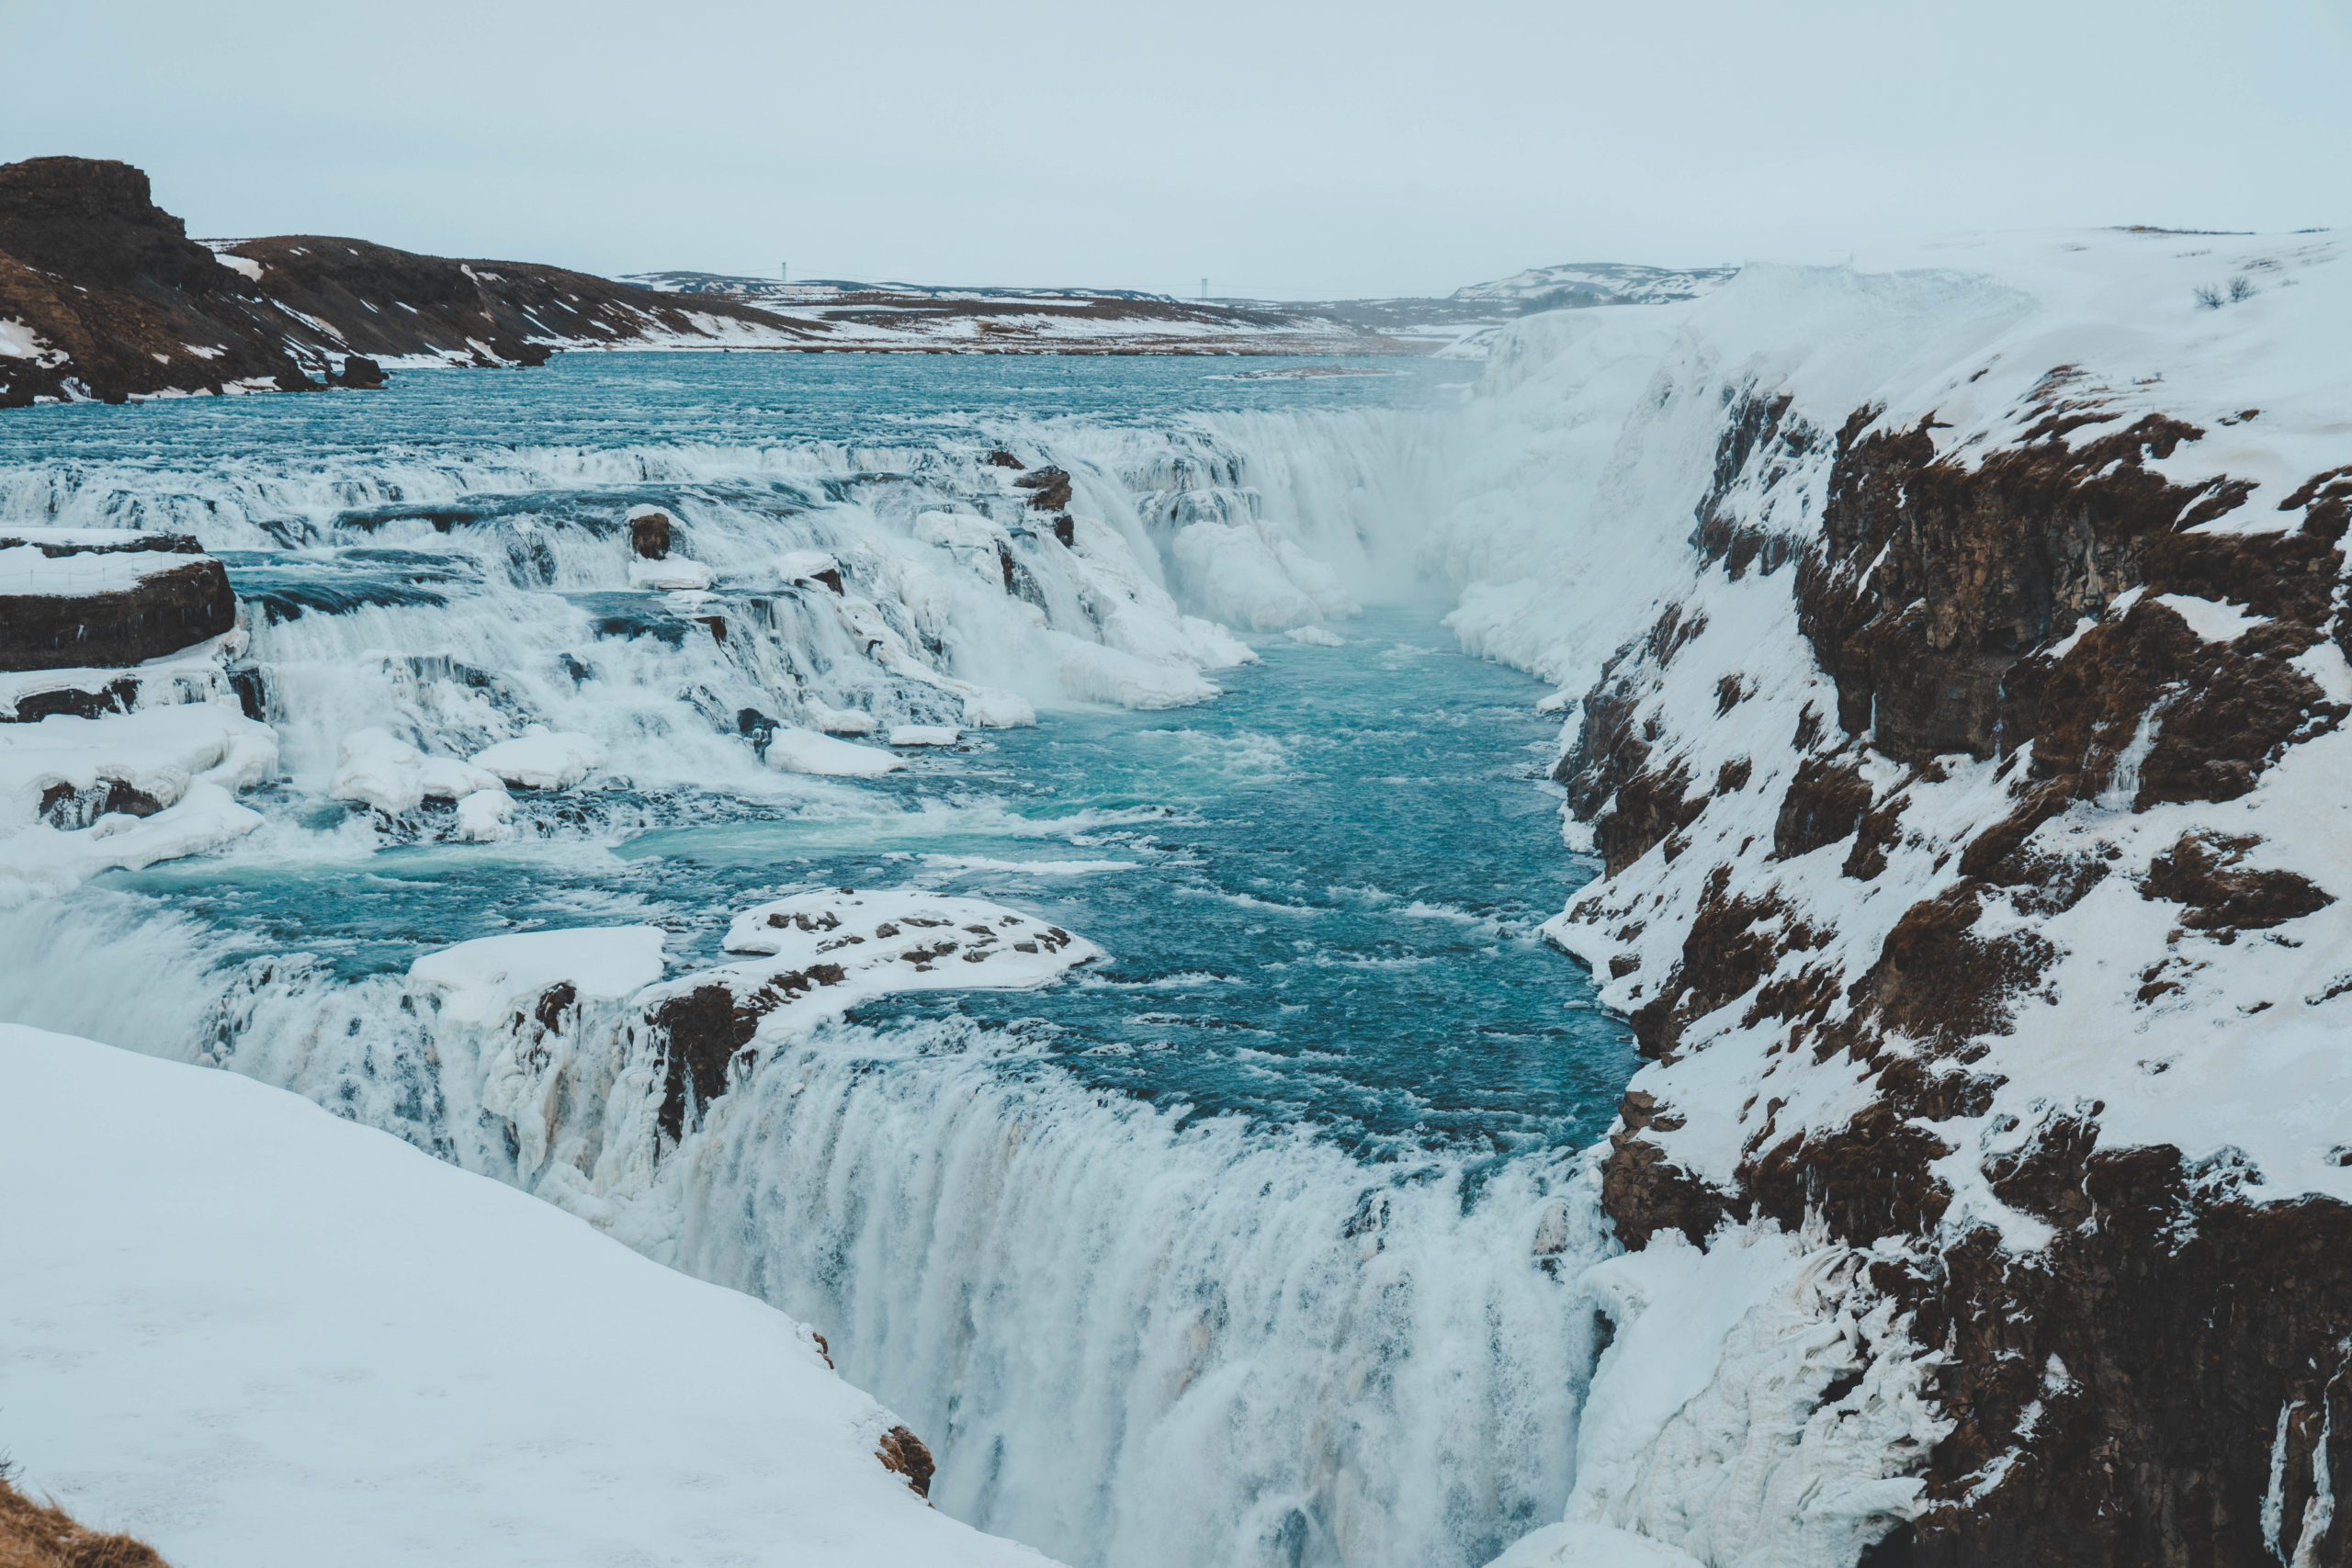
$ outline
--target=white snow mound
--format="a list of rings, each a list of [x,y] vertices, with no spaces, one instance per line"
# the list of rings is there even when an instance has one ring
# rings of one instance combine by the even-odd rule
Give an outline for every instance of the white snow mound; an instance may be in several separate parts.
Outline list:
[[[899,770],[904,765],[899,760],[876,748],[859,745],[805,728],[787,727],[774,731],[765,755],[769,764],[783,771],[842,777],[873,777]]]
[[[554,984],[571,982],[585,996],[611,998],[625,997],[662,977],[664,933],[650,925],[519,932],[473,940],[424,954],[413,963],[407,976],[411,992],[435,999],[442,1016],[463,1022],[484,1022],[515,1001],[536,998]]]
[[[1669,1545],[1633,1532],[1600,1524],[1583,1522],[1554,1525],[1523,1537],[1491,1563],[1489,1568],[1703,1568],[1699,1560]]]
[[[630,583],[633,588],[662,591],[707,591],[715,580],[715,570],[707,564],[676,555],[659,560],[638,559],[630,568]]]
[[[589,771],[603,764],[606,753],[602,743],[592,737],[575,732],[554,732],[535,724],[521,736],[493,745],[475,754],[471,761],[509,785],[535,789],[568,789],[580,782]]]
[[[650,1002],[717,981],[741,994],[786,995],[763,1020],[760,1032],[771,1040],[881,996],[908,991],[1035,988],[1102,954],[1098,946],[1040,919],[988,900],[941,895],[915,888],[876,891],[826,890],[756,905],[732,919],[724,944],[729,952],[766,955],[763,960],[703,970],[665,984],[644,998]],[[797,972],[813,983],[771,986]]]
[[[0,1275],[0,1405],[27,1484],[86,1519],[137,1532],[183,1568],[300,1568],[329,1562],[362,1568],[558,1568],[620,1562],[1043,1568],[1035,1551],[981,1534],[925,1506],[875,1454],[895,1417],[827,1368],[807,1328],[752,1298],[662,1268],[551,1206],[253,1081],[14,1025],[0,1025],[0,1186],[12,1195],[8,1266]]]

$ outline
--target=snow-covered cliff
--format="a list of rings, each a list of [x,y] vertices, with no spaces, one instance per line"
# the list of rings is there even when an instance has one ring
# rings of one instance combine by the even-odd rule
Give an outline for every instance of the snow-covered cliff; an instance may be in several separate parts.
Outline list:
[[[1557,776],[1606,872],[1549,929],[1602,975],[1651,1061],[1631,1085],[1605,1163],[1604,1204],[1631,1251],[1593,1278],[1616,1332],[1586,1410],[1571,1519],[1632,1528],[1712,1563],[2193,1563],[2339,1562],[2352,1525],[2335,1512],[2352,1319],[2352,808],[2342,789],[2352,695],[2340,547],[2352,490],[2352,275],[2338,240],[2113,231],[1969,242],[1887,271],[1752,268],[1694,304],[1537,318],[1496,362],[1468,475],[1424,558],[1462,584],[1464,640],[1559,681],[1574,709]]]

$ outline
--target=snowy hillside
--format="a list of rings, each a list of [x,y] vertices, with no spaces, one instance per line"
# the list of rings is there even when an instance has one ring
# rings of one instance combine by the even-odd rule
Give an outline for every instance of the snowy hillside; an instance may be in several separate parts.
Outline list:
[[[0,1025],[0,1176],[11,1196],[8,1268],[0,1273],[0,1405],[28,1487],[53,1494],[85,1520],[141,1534],[178,1568],[340,1563],[558,1564],[634,1562],[1044,1565],[1038,1553],[976,1532],[926,1506],[910,1483],[907,1438],[892,1416],[835,1375],[810,1331],[754,1300],[660,1268],[552,1209],[262,1085],[15,1025]]]
[[[1843,1563],[1892,1529],[1891,1562],[2153,1562],[2176,1540],[2219,1562],[2335,1562],[2345,1549],[2331,1479],[2345,1473],[2343,1338],[2352,1328],[2352,1066],[2346,1063],[2352,845],[2339,787],[2352,689],[2341,610],[2351,423],[2352,269],[2337,239],[2106,231],[1962,243],[1883,272],[1755,268],[1695,303],[1541,317],[1505,341],[1468,449],[1484,452],[1423,558],[1462,584],[1464,639],[1555,679],[1576,704],[1558,777],[1607,872],[1550,930],[1606,978],[1652,1063],[1634,1078],[1604,1168],[1604,1203],[1633,1252],[1593,1277],[1620,1336],[1599,1367],[1569,1516],[1639,1529],[1713,1564]]]
[[[1532,268],[1502,279],[1467,286],[1455,291],[1452,299],[1506,307],[1515,314],[1606,304],[1654,304],[1693,299],[1721,287],[1737,273],[1735,267],[1673,269],[1618,263],[1577,263]]]
[[[824,280],[787,283],[775,279],[673,271],[633,275],[623,280],[679,299],[717,299],[752,306],[792,326],[803,345],[870,352],[941,346],[970,352],[1125,353],[1210,353],[1351,355],[1410,352],[1407,346],[1317,308],[1220,300],[1188,301],[1159,294],[1111,288],[968,288]]]

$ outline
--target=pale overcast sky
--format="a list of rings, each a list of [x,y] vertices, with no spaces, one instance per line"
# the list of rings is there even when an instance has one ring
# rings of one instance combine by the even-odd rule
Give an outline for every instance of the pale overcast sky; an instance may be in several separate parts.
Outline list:
[[[1436,292],[1550,262],[1839,259],[1857,242],[1962,229],[2132,223],[2270,231],[2352,221],[2352,7],[2343,0],[1979,0],[1971,4],[1575,3],[1215,0],[1130,6],[920,0],[817,5],[700,0],[623,6],[599,0],[0,0],[0,161],[55,152],[124,159],[150,171],[159,201],[202,236],[341,232],[432,253],[556,262],[609,274],[666,267],[939,282],[1078,284],[1294,298]]]

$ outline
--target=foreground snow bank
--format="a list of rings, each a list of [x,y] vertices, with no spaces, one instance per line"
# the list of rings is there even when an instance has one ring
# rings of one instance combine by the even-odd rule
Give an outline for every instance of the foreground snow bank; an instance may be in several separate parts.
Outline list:
[[[1044,1564],[1034,1551],[978,1533],[928,1507],[875,1457],[895,1419],[830,1371],[807,1329],[750,1298],[662,1269],[553,1209],[254,1082],[13,1025],[0,1025],[0,1183],[13,1197],[8,1265],[0,1280],[0,1403],[28,1481],[87,1520],[143,1534],[179,1568],[343,1563],[545,1563]]]

